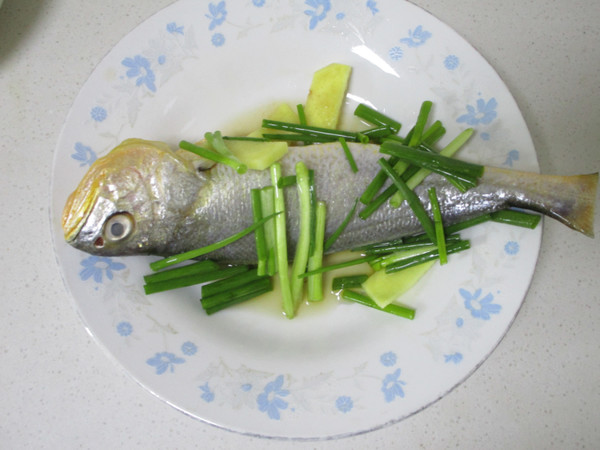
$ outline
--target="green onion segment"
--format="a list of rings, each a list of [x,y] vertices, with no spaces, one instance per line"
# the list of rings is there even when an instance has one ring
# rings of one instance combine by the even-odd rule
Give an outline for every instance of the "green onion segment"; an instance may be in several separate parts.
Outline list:
[[[311,207],[309,171],[303,162],[298,162],[295,167],[296,173],[300,215],[300,228],[291,273],[291,289],[294,306],[295,311],[302,300],[304,281],[298,276],[306,271],[309,255],[311,231]]]
[[[281,176],[281,166],[278,162],[270,167],[271,180],[273,188],[274,210],[277,215],[274,222],[275,226],[275,244],[277,267],[277,271],[280,283],[282,302],[282,309],[287,318],[292,319],[295,314],[295,308],[289,274],[288,262],[287,239],[284,190],[278,186]]]

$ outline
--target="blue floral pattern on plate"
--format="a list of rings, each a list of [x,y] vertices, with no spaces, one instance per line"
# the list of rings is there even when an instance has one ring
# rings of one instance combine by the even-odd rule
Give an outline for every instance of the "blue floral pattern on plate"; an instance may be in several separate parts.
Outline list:
[[[527,290],[539,244],[539,231],[495,229],[491,236],[488,227],[471,231],[473,247],[466,255],[453,255],[453,264],[432,269],[441,286],[425,283],[410,301],[417,305],[417,317],[412,323],[340,302],[325,314],[297,318],[292,324],[266,312],[259,317],[240,307],[207,318],[198,306],[199,291],[193,288],[145,297],[139,280],[148,271],[148,258],[103,258],[81,254],[63,243],[60,216],[64,200],[90,165],[124,138],[149,136],[170,141],[215,129],[269,100],[303,98],[310,71],[335,60],[353,65],[352,94],[366,99],[408,125],[423,99],[431,99],[436,104],[436,116],[455,131],[471,125],[478,130],[477,146],[464,148],[465,155],[525,169],[538,166],[527,130],[511,97],[484,60],[468,44],[429,15],[408,2],[387,0],[348,2],[329,0],[289,0],[284,6],[268,0],[249,0],[245,2],[180,0],[152,17],[120,42],[94,72],[76,102],[57,146],[54,171],[53,220],[56,251],[63,275],[90,330],[145,387],[189,414],[227,428],[262,436],[321,438],[362,432],[411,415],[461,382],[486,356],[507,329]],[[302,47],[289,52],[289,42],[303,42]]]

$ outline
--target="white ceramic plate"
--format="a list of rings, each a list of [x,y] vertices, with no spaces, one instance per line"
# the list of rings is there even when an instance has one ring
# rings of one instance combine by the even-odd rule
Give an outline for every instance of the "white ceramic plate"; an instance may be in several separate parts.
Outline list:
[[[283,100],[293,105],[304,101],[314,70],[336,61],[354,67],[346,108],[349,115],[360,100],[371,104],[408,125],[413,124],[422,100],[433,100],[435,118],[444,121],[450,138],[469,125],[478,132],[460,157],[492,165],[537,171],[538,165],[529,133],[515,102],[497,74],[473,48],[444,24],[410,3],[388,0],[349,2],[322,0],[290,1],[252,0],[244,1],[180,1],[159,12],[122,39],[97,67],[74,103],[57,146],[53,178],[53,229],[57,258],[65,280],[89,332],[141,385],[174,407],[211,424],[251,435],[292,438],[327,438],[365,432],[405,418],[437,400],[465,379],[493,350],[514,319],[530,283],[540,244],[541,228],[531,231],[491,223],[469,231],[473,249],[452,257],[452,264],[435,268],[404,298],[418,310],[412,322],[352,304],[336,303],[313,314],[306,308],[291,322],[274,311],[241,305],[208,318],[200,309],[198,287],[145,297],[141,276],[148,272],[149,257],[97,258],[72,249],[63,242],[60,219],[64,202],[92,161],[126,138],[138,137],[176,143],[181,139],[196,140],[206,131],[235,132],[256,111]]]

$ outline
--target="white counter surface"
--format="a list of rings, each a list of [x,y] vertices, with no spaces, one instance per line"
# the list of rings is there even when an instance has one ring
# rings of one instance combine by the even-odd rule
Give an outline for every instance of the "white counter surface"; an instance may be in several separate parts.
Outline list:
[[[49,217],[49,194],[54,147],[69,108],[93,69],[118,40],[146,18],[170,4],[171,0],[100,2],[72,0],[5,0],[0,10],[0,136],[2,171],[0,194],[2,207],[1,236],[0,370],[3,399],[0,405],[0,448],[210,448],[221,449],[308,448],[346,449],[381,448],[597,448],[600,443],[599,413],[600,397],[600,243],[568,230],[553,221],[545,220],[542,247],[532,284],[516,320],[496,350],[462,385],[428,408],[402,422],[360,436],[330,441],[296,442],[267,440],[231,433],[190,418],[148,393],[104,353],[86,332],[61,279],[53,251]],[[523,113],[536,147],[542,172],[572,174],[600,170],[600,26],[600,2],[592,0],[473,1],[419,0],[414,2],[455,29],[484,55],[506,82]],[[597,208],[595,232],[600,235],[600,216]]]

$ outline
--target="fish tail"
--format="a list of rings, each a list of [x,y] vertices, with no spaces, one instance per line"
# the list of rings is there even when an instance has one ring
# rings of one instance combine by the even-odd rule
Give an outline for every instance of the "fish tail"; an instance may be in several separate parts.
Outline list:
[[[594,237],[594,212],[597,193],[598,173],[568,176],[548,175],[515,171],[486,167],[484,176],[488,176],[496,182],[500,181],[504,188],[511,193],[508,200],[508,205],[534,210],[557,220],[569,227],[590,237]]]

